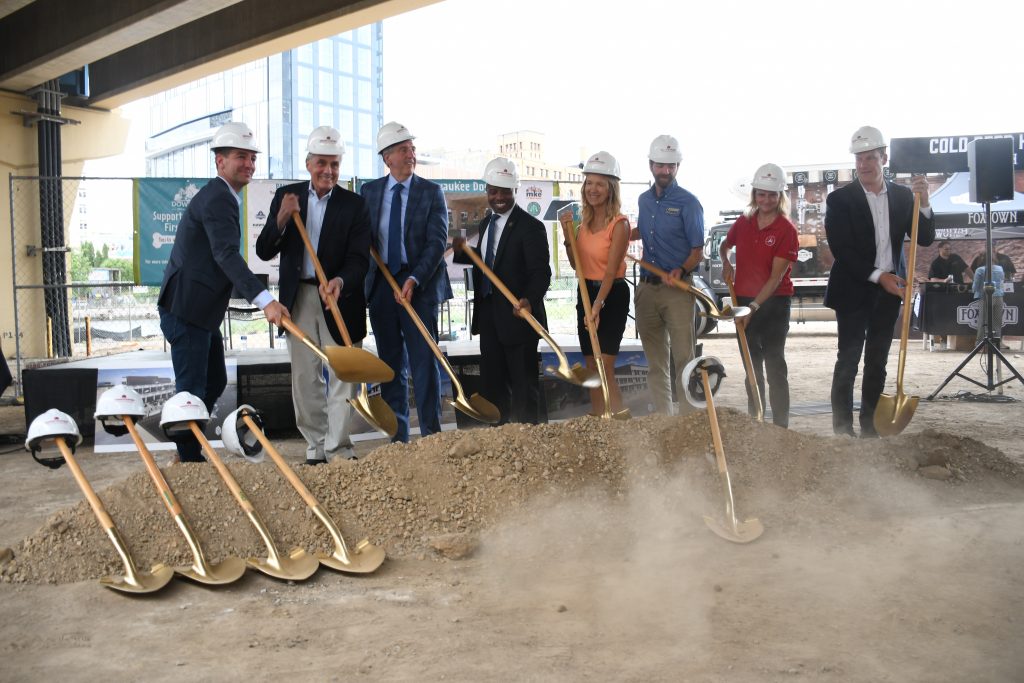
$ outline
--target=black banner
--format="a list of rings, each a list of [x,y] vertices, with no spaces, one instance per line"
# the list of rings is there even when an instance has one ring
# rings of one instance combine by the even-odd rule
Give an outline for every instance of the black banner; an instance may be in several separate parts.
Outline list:
[[[1009,138],[1013,141],[1014,159],[1014,169],[1024,171],[1024,133],[1004,133],[1006,134],[945,136],[926,138],[891,138],[889,149],[889,168],[895,173],[948,173],[968,171],[967,144],[974,139]]]
[[[807,171],[793,171],[792,175],[794,184],[797,186],[803,186],[807,184]]]

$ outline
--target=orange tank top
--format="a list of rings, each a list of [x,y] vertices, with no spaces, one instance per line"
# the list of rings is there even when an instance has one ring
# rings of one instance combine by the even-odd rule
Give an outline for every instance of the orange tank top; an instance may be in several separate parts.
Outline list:
[[[626,221],[625,230],[629,230],[628,218],[621,214],[614,217],[603,231],[594,234],[585,226],[581,226],[577,236],[577,249],[579,253],[581,271],[585,279],[592,280],[600,280],[604,278],[612,244],[613,228],[621,219]],[[618,264],[615,277],[620,278],[625,277],[625,259]]]

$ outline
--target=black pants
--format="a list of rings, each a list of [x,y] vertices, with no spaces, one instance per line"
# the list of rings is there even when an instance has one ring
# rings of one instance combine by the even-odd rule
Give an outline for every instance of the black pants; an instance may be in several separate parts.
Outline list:
[[[861,400],[859,418],[862,435],[875,435],[873,415],[886,380],[886,365],[893,338],[894,327],[900,311],[901,299],[886,292],[876,285],[864,305],[855,309],[836,311],[838,326],[838,350],[831,391],[831,400],[833,415],[833,429],[836,434],[853,434],[853,390],[862,352],[864,357]]]
[[[765,379],[767,378],[769,390],[768,397],[772,412],[772,421],[777,426],[787,428],[789,422],[790,400],[787,363],[785,357],[785,346],[789,328],[791,304],[791,296],[773,296],[764,303],[757,312],[747,318],[746,335],[752,363],[762,403],[766,402]],[[753,416],[757,413],[754,397],[747,383],[748,413]],[[738,305],[749,305],[754,297],[738,297]]]
[[[481,395],[496,406],[501,414],[501,424],[511,422],[539,424],[539,382],[538,339],[520,344],[508,344],[502,340],[494,324],[492,307],[488,297],[476,309],[478,327],[480,338],[480,349]],[[492,292],[491,297],[500,295]]]

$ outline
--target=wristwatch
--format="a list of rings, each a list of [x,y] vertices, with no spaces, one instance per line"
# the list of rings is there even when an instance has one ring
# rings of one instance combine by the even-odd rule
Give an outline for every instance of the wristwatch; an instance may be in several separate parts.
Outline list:
[[[751,310],[753,312],[755,312],[759,310],[760,306],[756,301],[751,301],[748,306]]]

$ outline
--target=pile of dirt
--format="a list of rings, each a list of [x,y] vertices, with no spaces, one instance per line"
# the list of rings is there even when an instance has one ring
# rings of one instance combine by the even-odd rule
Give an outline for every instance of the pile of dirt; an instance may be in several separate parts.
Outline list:
[[[350,546],[365,536],[393,557],[456,557],[469,552],[487,530],[540,499],[598,494],[611,505],[670,481],[689,488],[710,514],[720,514],[722,501],[707,416],[700,412],[681,417],[650,416],[623,422],[587,417],[551,425],[516,425],[438,434],[407,444],[388,444],[361,460],[295,470],[339,526]],[[803,520],[897,509],[911,503],[906,482],[915,482],[923,497],[970,499],[970,493],[1023,485],[1022,469],[1000,452],[974,440],[929,430],[882,440],[815,437],[754,422],[745,415],[726,409],[718,411],[739,514],[754,510],[766,525],[797,530]],[[123,572],[118,559],[85,501],[54,514],[39,531],[21,543],[0,570],[3,582],[68,583]],[[210,561],[267,555],[259,537],[210,465],[178,464],[164,471]],[[159,562],[174,566],[191,564],[188,549],[145,472],[141,471],[99,493],[140,569]],[[232,460],[230,468],[268,526],[281,551],[297,546],[313,551],[331,549],[329,536],[269,459],[260,465]]]

